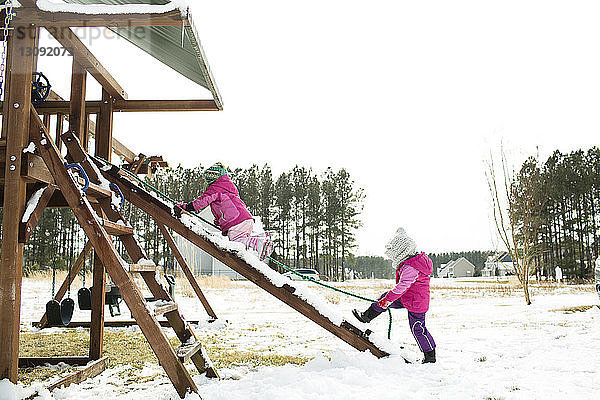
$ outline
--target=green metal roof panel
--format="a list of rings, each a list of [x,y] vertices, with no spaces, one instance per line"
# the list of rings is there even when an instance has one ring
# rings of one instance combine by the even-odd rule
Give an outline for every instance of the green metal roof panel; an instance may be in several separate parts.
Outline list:
[[[222,103],[204,53],[190,15],[187,13],[187,22],[180,27],[173,26],[108,28],[117,34],[184,76],[210,91],[219,109],[223,108]],[[80,4],[93,4],[116,5],[144,4],[163,5],[168,4],[169,0],[64,0],[69,3]]]

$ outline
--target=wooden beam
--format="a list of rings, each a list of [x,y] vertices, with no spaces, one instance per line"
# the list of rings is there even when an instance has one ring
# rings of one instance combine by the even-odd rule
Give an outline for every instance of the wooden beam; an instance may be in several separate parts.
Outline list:
[[[113,151],[118,155],[124,159],[126,161],[131,163],[135,160],[136,154],[130,150],[128,148],[115,138],[113,136]]]
[[[65,388],[73,384],[79,384],[89,378],[93,378],[103,372],[107,366],[107,357],[103,357],[87,364],[83,367],[72,373],[60,379],[46,388],[50,392],[59,388]],[[76,362],[80,365],[86,358],[80,357],[71,357],[72,361],[67,358],[47,358],[46,360],[50,363],[58,364],[62,360]],[[39,392],[35,392],[30,396],[23,400],[32,400],[39,397]]]
[[[214,100],[125,100],[115,101],[115,110],[125,112],[163,112],[186,111],[219,111],[219,110]]]
[[[104,159],[110,162],[112,154],[113,128],[113,99],[111,95],[107,90],[103,89],[102,92],[102,99],[98,116],[98,124],[96,125],[95,142],[95,155]]]
[[[5,104],[3,105],[2,138],[6,138],[6,156],[4,185],[0,271],[0,304],[2,308],[0,315],[0,380],[7,378],[14,383],[17,383],[21,297],[23,253],[23,244],[19,242],[19,225],[25,208],[26,194],[26,181],[21,175],[22,152],[28,141],[31,98],[31,79],[34,61],[33,55],[27,56],[23,49],[33,48],[36,40],[35,35],[36,29],[20,27],[26,33],[21,36],[13,33],[8,37],[6,55]]]
[[[51,385],[47,389],[51,392],[56,389],[68,387],[72,384],[78,384],[84,381],[89,378],[93,378],[101,373],[106,369],[107,365],[107,357],[102,357],[88,364],[84,367],[71,374],[70,374]]]
[[[157,222],[159,228],[168,245],[176,259],[189,282],[205,309],[208,315],[217,320],[217,316],[204,295],[193,273],[178,248],[172,236],[164,225]]]
[[[57,117],[57,118],[55,142],[59,151],[61,150],[62,146],[62,142],[60,139],[61,134],[62,136],[63,131],[64,121],[65,119],[63,114],[58,112]]]
[[[40,196],[38,201],[26,222],[21,220],[19,232],[19,243],[26,243],[34,230],[56,188],[56,186],[52,184],[42,186],[37,190],[41,191],[41,195],[36,191],[35,193]]]
[[[114,100],[113,109],[116,112],[174,112],[197,111],[219,111],[219,110],[214,100],[209,100],[202,99],[198,100]],[[52,114],[69,112],[69,102],[62,100],[48,100],[40,104],[36,105],[36,110],[40,113],[47,113]],[[91,100],[86,102],[86,110],[90,113],[98,113],[103,102]]]
[[[19,357],[19,368],[30,368],[34,367],[43,366],[47,364],[55,365],[61,363],[73,366],[79,366],[86,365],[90,361],[88,357],[76,356],[68,356],[64,357]]]
[[[103,345],[105,321],[105,298],[106,276],[105,269],[97,253],[94,251],[93,276],[93,284],[91,290],[91,314],[90,337],[89,357],[94,360],[101,359],[103,352]]]
[[[86,172],[91,183],[101,183],[98,177],[95,169],[90,167],[86,152],[82,148],[79,143],[81,143],[78,138],[76,132],[70,129],[61,136],[62,141],[64,142],[68,152],[70,158],[70,162],[80,163]]]
[[[87,150],[88,146],[87,140],[87,126],[85,102],[86,88],[86,79],[87,73],[84,67],[74,58],[72,63],[71,92],[69,114],[69,130],[75,133],[84,150]]]
[[[54,300],[58,301],[60,302],[65,294],[68,290],[69,286],[73,281],[76,277],[78,273],[83,266],[87,257],[92,249],[92,245],[90,241],[87,241],[79,255],[71,268],[71,273],[67,275],[61,286],[54,296]],[[45,312],[41,319],[36,325],[39,328],[44,328],[47,324],[47,316]]]
[[[119,224],[112,222],[107,219],[102,220],[102,224],[109,235],[115,236],[132,235],[134,232],[133,227]]]
[[[105,322],[105,327],[110,328],[121,328],[125,327],[136,326],[137,322],[134,320],[109,320]],[[90,328],[92,322],[86,321],[71,321],[66,328]],[[172,327],[169,321],[162,319],[158,321],[161,327],[171,328]],[[192,324],[197,324],[201,321],[195,320],[186,320],[187,323]],[[37,322],[33,322],[31,326],[37,326]],[[214,320],[210,320],[207,322],[214,322]]]
[[[49,32],[64,48],[68,49],[75,61],[91,74],[108,93],[115,98],[123,100],[127,99],[127,95],[125,91],[114,78],[84,44],[75,34],[70,28],[66,34],[58,33],[60,31],[50,29]]]
[[[13,20],[15,25],[28,25],[32,24],[45,27],[49,31],[56,31],[59,35],[61,31],[70,27],[128,27],[130,28],[140,26],[182,26],[182,23],[187,23],[183,17],[180,10],[175,10],[164,13],[144,13],[122,14],[92,14],[61,12],[50,12],[37,9],[27,8],[15,8],[16,14]]]

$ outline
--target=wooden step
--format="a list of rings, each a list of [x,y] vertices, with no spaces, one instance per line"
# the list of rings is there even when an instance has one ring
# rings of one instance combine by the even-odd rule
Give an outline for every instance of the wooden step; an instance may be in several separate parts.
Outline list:
[[[154,309],[154,316],[157,317],[165,314],[171,312],[176,311],[178,310],[178,306],[176,303],[172,302],[162,302],[162,303],[155,306]]]
[[[157,272],[158,268],[156,265],[133,264],[132,264],[130,264],[129,267],[129,272],[132,273],[149,273],[153,272],[153,273]]]
[[[191,343],[186,343],[179,346],[176,350],[177,356],[182,363],[189,361],[192,357],[202,349],[202,343],[199,341],[195,341]]]
[[[110,198],[112,195],[112,191],[104,188],[99,185],[90,182],[87,191],[86,189],[86,194],[96,198]],[[85,184],[85,180],[81,177],[77,177],[77,181],[80,186],[82,186]]]
[[[101,223],[109,235],[118,236],[133,235],[133,227],[120,224],[104,219]]]

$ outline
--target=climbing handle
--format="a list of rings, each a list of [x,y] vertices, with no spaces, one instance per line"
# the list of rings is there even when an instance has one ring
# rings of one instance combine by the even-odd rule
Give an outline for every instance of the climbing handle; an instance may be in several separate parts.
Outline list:
[[[121,200],[119,206],[121,209],[125,201],[125,198],[119,187],[115,184],[114,183],[110,183],[109,187],[113,190],[116,191]]]
[[[76,163],[70,163],[72,164],[65,163],[65,165],[67,170],[72,169],[74,168],[78,170],[83,177],[85,181],[85,183],[82,189],[83,193],[84,192],[88,189],[90,182],[89,178],[80,164]]]

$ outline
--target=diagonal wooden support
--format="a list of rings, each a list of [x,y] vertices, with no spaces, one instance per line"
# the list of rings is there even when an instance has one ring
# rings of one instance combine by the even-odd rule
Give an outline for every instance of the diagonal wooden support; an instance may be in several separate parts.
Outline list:
[[[193,273],[190,269],[178,248],[172,236],[164,225],[157,222],[159,228],[169,247],[173,253],[190,284],[203,305],[208,315],[217,320],[217,316],[204,295]]]
[[[70,285],[76,277],[78,273],[84,264],[87,257],[92,249],[92,245],[90,241],[87,241],[84,247],[77,258],[73,265],[71,269],[71,273],[67,275],[67,276],[59,289],[54,296],[54,300],[60,302],[67,291]],[[42,317],[36,325],[40,329],[47,326],[47,315],[45,312]]]
[[[57,149],[34,108],[31,106],[30,135],[62,193],[93,246],[132,314],[138,323],[143,333],[181,398],[185,397],[189,391],[198,392],[197,386],[184,366],[179,360],[157,321],[148,311],[144,298],[126,270],[127,265],[117,252],[110,238],[104,229],[99,223],[96,215],[86,197],[83,197],[80,189],[64,166],[64,160]]]
[[[46,207],[56,188],[56,186],[52,184],[41,185],[41,187],[34,191],[29,200],[39,198],[34,208],[25,221],[21,220],[19,231],[19,243],[27,243]]]
[[[75,61],[91,74],[109,94],[115,98],[123,100],[127,99],[127,95],[124,89],[120,86],[116,80],[106,69],[69,27],[65,29],[55,30],[51,29],[47,31],[65,48],[69,50]]]

